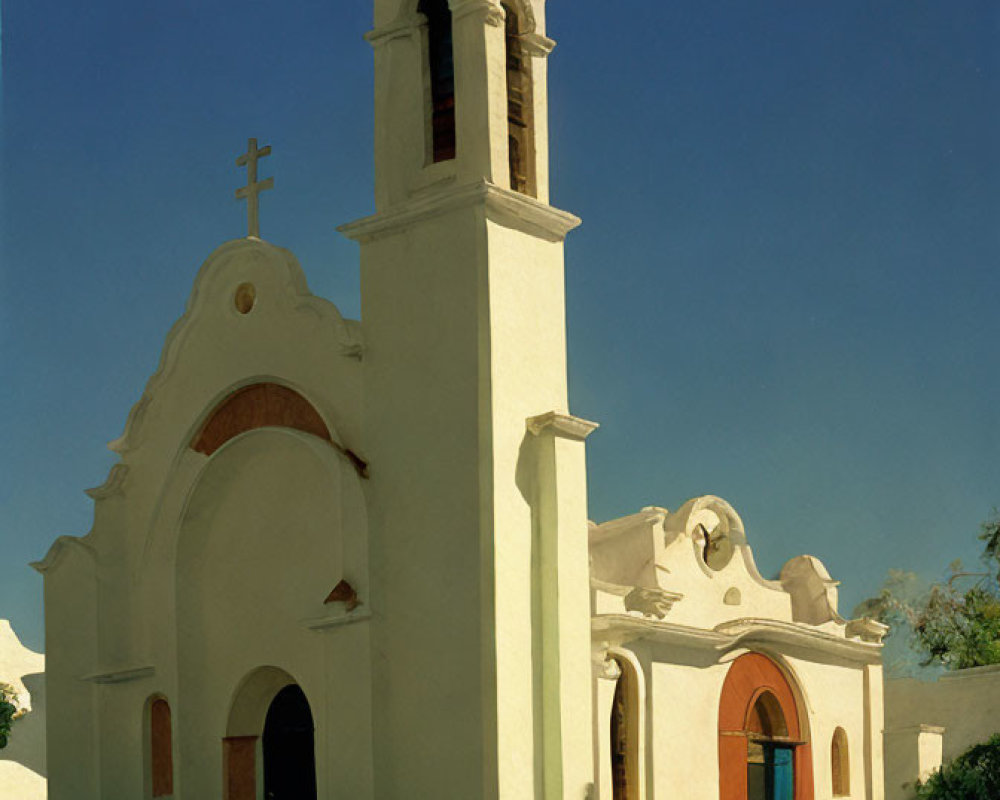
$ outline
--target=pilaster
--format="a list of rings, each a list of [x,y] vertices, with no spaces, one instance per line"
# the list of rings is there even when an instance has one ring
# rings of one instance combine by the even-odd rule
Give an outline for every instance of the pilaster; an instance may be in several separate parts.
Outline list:
[[[510,184],[507,163],[507,115],[504,24],[504,11],[496,0],[451,0],[455,75],[456,132],[457,144],[456,166],[459,183],[483,178],[500,187],[509,188]]]
[[[586,511],[585,439],[598,425],[557,411],[530,418],[526,425],[537,441],[536,532],[539,556],[538,577],[541,598],[542,716],[545,800],[578,800],[594,780],[588,529]]]
[[[880,664],[864,664],[864,746],[866,797],[870,800],[885,800],[885,788],[883,732],[884,725],[883,668]]]

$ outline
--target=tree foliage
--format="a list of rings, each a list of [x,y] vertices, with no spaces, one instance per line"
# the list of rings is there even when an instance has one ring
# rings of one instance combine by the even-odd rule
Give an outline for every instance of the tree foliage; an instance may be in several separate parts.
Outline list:
[[[11,728],[14,720],[18,715],[18,710],[14,702],[16,699],[16,694],[12,686],[8,684],[0,682],[0,749],[5,748],[8,744]]]
[[[986,742],[972,747],[936,772],[925,782],[918,784],[917,791],[917,800],[996,800],[1000,795],[1000,734],[996,734]]]
[[[992,517],[982,524],[979,539],[984,543],[982,557],[983,571],[968,571],[957,561],[950,565],[946,579],[930,586],[929,590],[915,595],[911,588],[913,575],[897,571],[891,571],[879,594],[859,605],[854,614],[872,617],[888,624],[897,631],[901,629],[912,632],[914,648],[922,655],[922,666],[939,665],[949,669],[959,669],[1000,663],[1000,514],[995,509]]]

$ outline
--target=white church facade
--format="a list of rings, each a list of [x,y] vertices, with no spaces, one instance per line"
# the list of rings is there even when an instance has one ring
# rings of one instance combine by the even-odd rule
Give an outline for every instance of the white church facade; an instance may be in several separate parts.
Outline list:
[[[259,238],[255,196],[271,184],[257,179],[257,142],[246,153],[249,236],[217,247],[200,268],[184,314],[167,335],[159,365],[112,448],[120,457],[104,485],[92,490],[96,518],[86,537],[60,537],[37,567],[45,579],[49,796],[54,800],[133,800],[137,798],[321,800],[556,800],[883,800],[881,625],[838,615],[836,583],[810,555],[793,558],[774,581],[759,575],[737,511],[717,497],[695,498],[673,513],[657,507],[599,525],[587,522],[585,440],[597,426],[568,412],[563,241],[580,220],[549,205],[546,61],[555,43],[546,37],[544,0],[376,0],[371,42],[375,56],[375,214],[340,228],[361,247],[361,321],[345,320],[332,303],[311,294],[294,255]]]

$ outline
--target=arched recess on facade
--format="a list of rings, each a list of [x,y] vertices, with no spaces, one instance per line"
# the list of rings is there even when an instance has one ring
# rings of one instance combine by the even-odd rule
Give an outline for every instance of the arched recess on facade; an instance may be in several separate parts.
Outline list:
[[[286,772],[300,783],[292,794],[305,800],[316,798],[316,786],[313,717],[309,703],[299,684],[288,672],[273,666],[264,666],[254,670],[241,681],[232,698],[223,745],[223,800],[256,800],[261,796],[267,796],[268,782],[275,779],[268,773],[282,765],[269,763],[268,747],[276,748],[275,758],[288,758],[288,742],[268,743],[268,737],[279,737],[281,722],[278,718],[297,713],[302,717],[295,726],[301,740],[294,744],[310,750],[306,753],[300,753],[290,769],[283,769],[279,779],[286,779]],[[285,796],[283,792],[273,792],[273,796]],[[257,786],[261,778],[265,785]]]
[[[191,440],[191,448],[206,455],[211,455],[224,444],[242,433],[252,430],[267,427],[281,427],[299,430],[329,442],[332,438],[329,428],[316,408],[299,392],[287,386],[271,381],[261,381],[234,389],[214,405]]]
[[[724,683],[719,705],[719,754],[720,800],[813,800],[814,793],[811,746],[809,740],[808,724],[797,689],[792,680],[774,661],[761,653],[749,652],[732,661]]]
[[[144,788],[143,796],[149,798],[168,798],[174,795],[173,745],[173,725],[170,704],[163,694],[153,694],[146,701],[143,716]]]
[[[849,747],[846,731],[841,727],[836,727],[831,742],[831,761],[832,793],[834,797],[845,797],[850,795],[850,770]]]
[[[643,671],[635,655],[630,651],[618,648],[608,648],[608,658],[614,661],[619,673],[616,681],[610,712],[605,722],[609,743],[611,800],[642,800],[645,796],[644,785],[645,779],[644,748],[645,726],[645,685]]]

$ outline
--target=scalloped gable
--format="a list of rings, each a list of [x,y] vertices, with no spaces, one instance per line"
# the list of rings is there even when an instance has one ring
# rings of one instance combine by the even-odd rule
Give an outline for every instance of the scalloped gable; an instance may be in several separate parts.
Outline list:
[[[361,353],[360,325],[354,321],[345,320],[334,304],[311,294],[301,267],[291,252],[257,239],[246,238],[226,242],[211,253],[199,270],[184,313],[167,334],[158,367],[149,380],[142,396],[130,412],[122,435],[108,445],[112,451],[123,454],[139,445],[148,406],[165,385],[169,383],[194,331],[207,332],[222,339],[204,342],[217,352],[241,334],[253,333],[279,317],[305,316],[313,319],[312,328],[326,328],[321,332],[334,354],[358,358]],[[245,314],[237,307],[237,292],[246,284],[253,286],[253,307]],[[234,376],[234,384],[251,382]],[[220,362],[224,372],[233,372]]]
[[[837,582],[832,580],[822,563],[813,556],[799,556],[786,562],[779,580],[767,580],[759,573],[739,515],[725,500],[711,495],[691,499],[675,512],[651,506],[638,513],[590,528],[591,572],[595,614],[649,613],[629,602],[627,598],[652,593],[671,606],[665,615],[669,623],[718,630],[720,626],[750,619],[816,627],[838,636],[859,636],[837,612]]]
[[[95,521],[85,540],[61,536],[36,566],[41,572],[55,567],[66,544],[79,542],[91,548],[118,547],[125,536],[145,535],[156,514],[162,491],[182,455],[220,401],[245,387],[263,383],[283,385],[305,399],[320,418],[332,445],[357,464],[365,464],[360,454],[361,336],[359,322],[344,319],[334,304],[311,293],[299,262],[289,251],[257,239],[247,238],[226,242],[213,251],[199,269],[184,311],[166,336],[157,368],[128,416],[121,436],[108,446],[121,456],[102,485],[86,492],[95,502]]]

